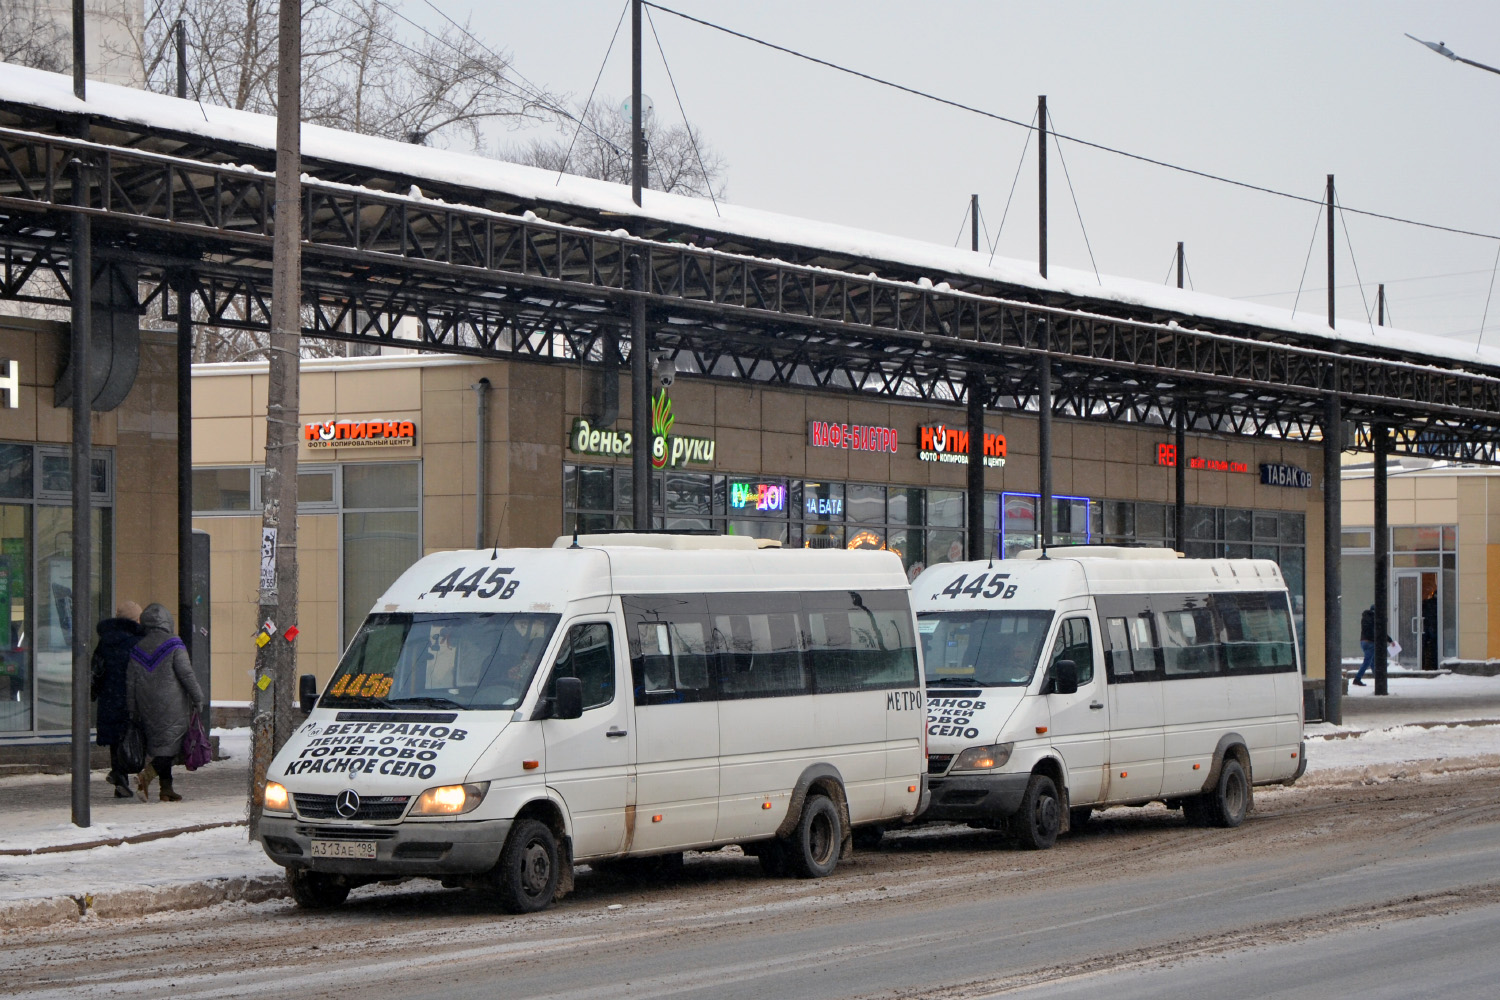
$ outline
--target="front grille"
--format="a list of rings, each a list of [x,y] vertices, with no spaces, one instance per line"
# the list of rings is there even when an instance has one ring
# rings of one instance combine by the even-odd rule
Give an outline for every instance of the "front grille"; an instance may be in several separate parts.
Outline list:
[[[398,834],[395,828],[360,828],[309,826],[297,826],[297,832],[305,837],[321,840],[366,841],[376,841],[392,839]]]
[[[940,775],[946,772],[954,756],[953,754],[928,754],[928,773],[932,775]]]
[[[336,811],[337,795],[294,793],[293,798],[298,815],[306,819],[339,819],[365,821],[393,820],[402,817],[411,796],[373,796],[361,798],[359,808],[353,816],[343,816]]]

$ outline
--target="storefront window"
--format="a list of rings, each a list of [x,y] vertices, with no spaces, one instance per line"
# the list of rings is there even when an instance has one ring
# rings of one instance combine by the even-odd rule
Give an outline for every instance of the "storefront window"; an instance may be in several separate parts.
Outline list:
[[[88,592],[96,596],[92,607],[75,608],[72,563],[72,509],[55,506],[35,507],[35,627],[33,642],[33,668],[34,730],[69,730],[71,723],[73,628],[92,629],[94,623],[113,614],[109,582],[112,578],[112,520],[109,509],[94,508],[91,520],[93,547]]]
[[[20,504],[2,504],[0,508],[0,605],[8,616],[4,648],[0,652],[0,732],[28,731],[32,729],[32,676],[27,609],[29,569],[31,564],[29,548],[31,507]]]
[[[30,500],[33,495],[33,450],[31,446],[16,444],[0,444],[0,497]]]
[[[225,512],[247,512],[253,509],[251,493],[251,469],[247,467],[212,469],[194,469],[192,476],[194,513]]]
[[[351,639],[379,597],[421,554],[419,501],[420,495],[420,466],[416,463],[345,464],[338,471],[342,473],[343,501],[340,517],[342,578],[342,644]]]
[[[850,484],[846,491],[847,500],[846,509],[847,521],[864,524],[883,524],[886,520],[886,487],[882,486],[859,484]]]

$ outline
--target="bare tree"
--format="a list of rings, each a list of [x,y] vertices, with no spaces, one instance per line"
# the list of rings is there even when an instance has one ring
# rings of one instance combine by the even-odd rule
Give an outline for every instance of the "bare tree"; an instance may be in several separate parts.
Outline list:
[[[0,61],[56,72],[66,71],[71,65],[70,36],[62,27],[51,9],[39,0],[0,0]]]
[[[559,118],[559,139],[537,139],[502,154],[503,158],[541,168],[625,184],[630,184],[630,121],[609,98],[601,98],[577,114]],[[724,198],[726,187],[723,177],[726,165],[722,157],[704,142],[700,132],[684,124],[662,127],[654,115],[647,115],[645,128],[647,141],[648,185],[653,190],[707,197],[711,191],[716,198]]]
[[[388,138],[482,151],[485,147],[484,127],[497,123],[511,127],[553,115],[557,99],[512,75],[510,57],[489,47],[472,35],[467,24],[422,32],[405,22],[388,0],[305,0],[303,28],[303,121]],[[171,57],[173,24],[180,18],[187,27],[190,96],[208,103],[264,113],[275,113],[275,29],[278,4],[272,0],[169,0],[147,19],[145,37],[147,87],[160,92],[175,92],[175,60]]]

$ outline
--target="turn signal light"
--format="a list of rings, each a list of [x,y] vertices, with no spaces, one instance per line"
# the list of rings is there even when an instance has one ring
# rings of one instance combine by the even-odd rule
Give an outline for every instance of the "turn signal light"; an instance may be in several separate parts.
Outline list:
[[[652,823],[658,823],[663,820],[663,814],[656,814],[652,816]]]
[[[772,803],[768,801],[763,803],[762,808],[764,810],[770,810],[772,807]]]
[[[1197,763],[1196,763],[1192,765],[1192,766],[1195,771],[1200,769],[1201,765]]]
[[[1291,752],[1291,755],[1290,755],[1292,759],[1296,759],[1298,755],[1297,752]]]
[[[1120,772],[1120,777],[1123,779],[1128,777],[1128,772],[1124,771]]]
[[[524,770],[530,770],[537,769],[540,764],[539,760],[523,760],[522,765]]]
[[[1048,726],[1035,726],[1035,732],[1040,735],[1048,732]]]
[[[908,788],[908,793],[916,793],[918,786],[914,785],[910,785]]]

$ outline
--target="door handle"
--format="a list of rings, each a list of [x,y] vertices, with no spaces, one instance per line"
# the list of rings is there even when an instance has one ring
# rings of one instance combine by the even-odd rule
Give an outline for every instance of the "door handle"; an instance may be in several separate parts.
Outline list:
[[[1104,706],[1102,702],[1091,702],[1088,707],[1092,710],[1101,710]]]
[[[628,731],[622,729],[612,728],[606,732],[605,737],[623,737],[627,735]]]

